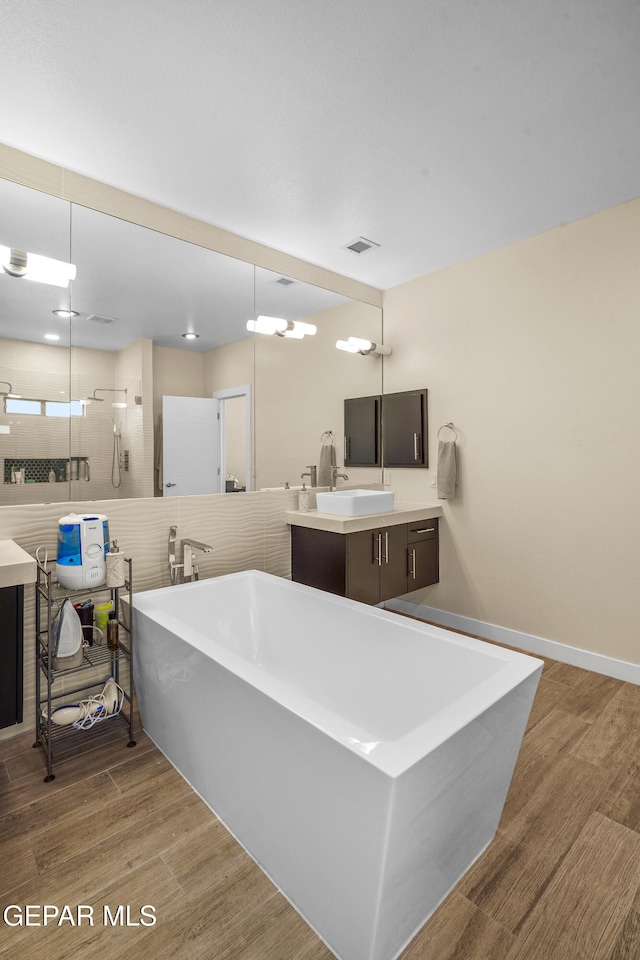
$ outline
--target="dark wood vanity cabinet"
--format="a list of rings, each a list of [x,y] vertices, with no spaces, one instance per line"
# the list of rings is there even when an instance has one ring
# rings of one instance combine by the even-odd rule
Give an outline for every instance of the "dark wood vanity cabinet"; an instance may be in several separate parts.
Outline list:
[[[0,660],[2,664],[0,675],[0,729],[22,722],[23,718],[23,630],[24,586],[21,584],[0,588]]]
[[[369,396],[344,400],[344,435],[345,439],[344,466],[381,466],[381,441],[380,424],[381,396]]]
[[[382,452],[385,467],[428,467],[427,398],[427,389],[387,394],[382,395]]]
[[[352,533],[343,534],[292,525],[291,530],[292,560],[292,580],[366,603],[375,604],[436,582],[439,578],[438,549],[438,519],[434,519],[379,527]]]

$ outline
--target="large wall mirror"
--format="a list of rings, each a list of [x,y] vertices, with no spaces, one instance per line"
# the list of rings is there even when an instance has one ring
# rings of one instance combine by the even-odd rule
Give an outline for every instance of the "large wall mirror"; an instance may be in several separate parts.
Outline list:
[[[382,364],[380,358],[349,355],[335,349],[336,340],[354,336],[382,340],[381,309],[213,251],[0,178],[1,246],[75,264],[77,273],[66,288],[0,272],[0,505],[139,497],[201,492],[187,487],[198,449],[217,446],[220,493],[298,485],[308,464],[318,463],[322,436],[332,435],[339,465],[342,461],[344,398],[373,395],[382,392]],[[163,414],[163,397],[215,400],[222,419],[216,437],[206,425],[192,428],[189,443],[178,456],[178,480],[166,477],[164,438],[172,435]],[[261,315],[314,323],[318,332],[301,340],[250,333],[246,321]],[[377,476],[362,469],[353,480],[372,483]]]

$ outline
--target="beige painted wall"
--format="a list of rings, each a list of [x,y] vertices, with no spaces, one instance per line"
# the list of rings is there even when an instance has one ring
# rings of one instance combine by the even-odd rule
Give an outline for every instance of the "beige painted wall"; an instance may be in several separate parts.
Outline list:
[[[431,495],[436,462],[436,436],[439,425],[452,420],[459,430],[460,483],[455,501],[443,501],[440,584],[421,593],[419,598],[433,606],[635,663],[640,663],[640,371],[640,271],[639,267],[640,201],[634,201],[387,291],[384,298],[385,339],[394,353],[385,363],[385,391],[429,387],[430,471],[392,470],[391,486],[404,499],[421,500]]]

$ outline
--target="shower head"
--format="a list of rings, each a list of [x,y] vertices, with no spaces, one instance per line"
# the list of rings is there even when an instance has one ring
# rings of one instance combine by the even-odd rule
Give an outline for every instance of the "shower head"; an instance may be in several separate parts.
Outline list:
[[[105,398],[97,397],[97,392],[113,392],[111,393],[122,392],[127,394],[127,388],[95,388],[91,396],[84,398],[84,403],[97,402],[104,402]],[[112,406],[119,406],[126,407],[126,402],[124,403],[113,403]]]
[[[20,399],[21,395],[13,393],[13,389],[12,384],[8,381],[0,381],[0,384],[4,384],[8,387],[8,391],[0,390],[0,396],[3,396],[7,398]]]

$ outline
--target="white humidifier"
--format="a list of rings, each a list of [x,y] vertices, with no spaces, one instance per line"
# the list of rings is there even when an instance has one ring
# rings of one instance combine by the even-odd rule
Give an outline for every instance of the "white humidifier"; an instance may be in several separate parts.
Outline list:
[[[71,514],[59,520],[58,544],[56,568],[56,578],[61,585],[70,589],[83,589],[99,586],[104,582],[106,574],[106,555],[109,543],[108,521],[106,516],[91,514]]]

